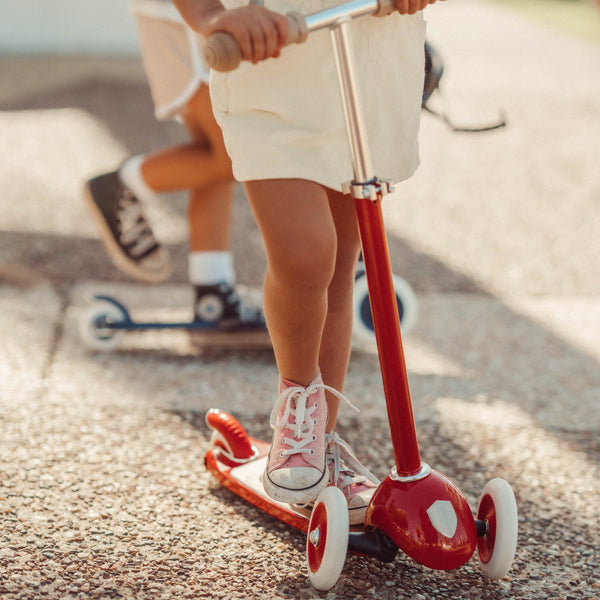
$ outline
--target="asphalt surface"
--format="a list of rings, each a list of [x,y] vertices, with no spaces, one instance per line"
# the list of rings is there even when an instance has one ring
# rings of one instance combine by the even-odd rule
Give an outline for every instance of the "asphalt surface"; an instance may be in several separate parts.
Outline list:
[[[478,125],[494,121],[503,110],[509,126],[484,134],[455,133],[429,114],[422,118],[422,168],[384,206],[394,271],[407,279],[419,295],[418,324],[404,339],[421,452],[425,461],[457,481],[473,507],[487,479],[504,476],[513,486],[519,507],[519,541],[515,563],[507,578],[495,583],[484,578],[475,558],[455,572],[434,572],[401,555],[390,565],[350,556],[336,588],[322,595],[311,590],[305,573],[303,535],[261,513],[219,486],[202,466],[210,435],[203,422],[206,410],[215,405],[236,414],[252,435],[267,438],[276,372],[270,351],[213,351],[196,347],[183,331],[128,336],[113,354],[92,354],[82,345],[77,323],[90,291],[113,292],[139,316],[191,314],[191,293],[186,280],[185,197],[176,194],[149,208],[158,235],[171,251],[176,271],[166,284],[152,287],[134,283],[111,266],[80,194],[88,177],[118,165],[125,157],[185,139],[178,124],[156,124],[141,65],[136,58],[76,57],[0,57],[0,417],[0,595],[8,600],[32,598],[378,598],[599,599],[600,402],[600,172],[598,167],[600,120],[600,47],[548,30],[494,4],[472,0],[454,0],[429,8],[429,37],[444,58],[443,97],[436,100],[459,124]],[[393,461],[376,354],[366,349],[353,353],[345,392],[361,409],[360,416],[344,409],[338,429],[372,470],[384,477]],[[238,277],[243,284],[259,288],[265,261],[261,240],[239,188],[233,227]]]

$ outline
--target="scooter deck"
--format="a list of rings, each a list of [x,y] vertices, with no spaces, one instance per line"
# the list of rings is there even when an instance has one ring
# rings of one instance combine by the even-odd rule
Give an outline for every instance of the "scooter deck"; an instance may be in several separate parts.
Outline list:
[[[132,317],[127,307],[114,297],[106,295],[94,295],[93,301],[97,306],[92,305],[90,313],[85,315],[83,331],[84,337],[92,336],[101,340],[104,336],[108,338],[112,336],[147,331],[170,330],[180,330],[187,331],[193,344],[200,347],[205,347],[246,350],[251,349],[272,349],[272,344],[266,326],[260,323],[248,322],[235,324],[228,327],[193,319],[187,320],[171,320],[165,318],[154,320],[139,320]]]
[[[213,447],[205,454],[205,464],[207,468],[220,483],[234,493],[263,511],[288,524],[306,533],[308,529],[310,514],[310,509],[296,509],[291,505],[278,502],[266,495],[262,482],[262,477],[265,467],[270,444],[250,437],[250,442],[256,450],[255,457],[242,464],[233,466],[219,447]]]

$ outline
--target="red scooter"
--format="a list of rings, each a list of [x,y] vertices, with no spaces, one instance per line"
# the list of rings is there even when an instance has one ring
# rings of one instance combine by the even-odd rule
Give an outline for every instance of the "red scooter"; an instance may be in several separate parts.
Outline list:
[[[319,591],[331,588],[339,578],[347,552],[375,556],[386,562],[394,560],[398,549],[425,566],[442,570],[454,569],[466,563],[476,550],[483,572],[492,579],[503,578],[511,566],[516,549],[518,522],[516,501],[510,485],[502,479],[493,479],[484,487],[475,516],[457,485],[421,461],[415,428],[396,298],[381,208],[382,197],[390,191],[389,185],[374,174],[366,138],[366,129],[355,84],[356,77],[349,25],[351,19],[372,15],[382,16],[392,11],[382,0],[356,0],[303,17],[290,13],[290,42],[301,42],[313,31],[328,28],[331,34],[354,169],[354,181],[343,184],[343,191],[354,198],[360,230],[363,255],[395,459],[395,465],[376,490],[367,511],[364,527],[359,531],[350,531],[345,497],[339,489],[329,486],[318,497],[309,516],[299,509],[273,501],[264,492],[261,481],[269,445],[259,440],[249,438],[243,428],[231,415],[214,409],[207,414],[207,424],[213,429],[212,446],[205,458],[207,467],[223,485],[264,511],[307,533],[307,562],[310,581]],[[219,70],[232,70],[239,63],[241,53],[234,39],[226,34],[216,34],[207,41],[206,61]]]

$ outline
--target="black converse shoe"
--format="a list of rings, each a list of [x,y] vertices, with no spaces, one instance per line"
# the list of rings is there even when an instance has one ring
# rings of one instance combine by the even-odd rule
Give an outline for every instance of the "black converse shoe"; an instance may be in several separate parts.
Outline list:
[[[214,324],[216,328],[226,330],[248,326],[253,327],[265,327],[264,316],[261,309],[251,307],[244,303],[233,287],[224,282],[216,285],[194,286],[195,296],[194,314],[196,320],[209,324]]]
[[[145,217],[139,200],[129,188],[125,185],[116,171],[94,177],[87,182],[85,189],[86,201],[99,226],[103,241],[111,259],[118,268],[135,279],[151,283],[157,283],[165,280],[171,273],[169,256],[166,250],[159,245]]]

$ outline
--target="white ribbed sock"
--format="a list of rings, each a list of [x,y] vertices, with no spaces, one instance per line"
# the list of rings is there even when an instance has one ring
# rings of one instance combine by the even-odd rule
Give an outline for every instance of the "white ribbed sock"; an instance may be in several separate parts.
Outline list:
[[[224,282],[234,287],[235,283],[235,276],[232,253],[229,251],[212,251],[208,252],[190,252],[188,255],[188,271],[190,283],[194,285],[213,285]]]
[[[131,157],[124,162],[119,171],[119,174],[126,186],[130,188],[137,198],[141,200],[152,199],[159,194],[150,188],[143,177],[141,169],[145,156],[144,154]]]

